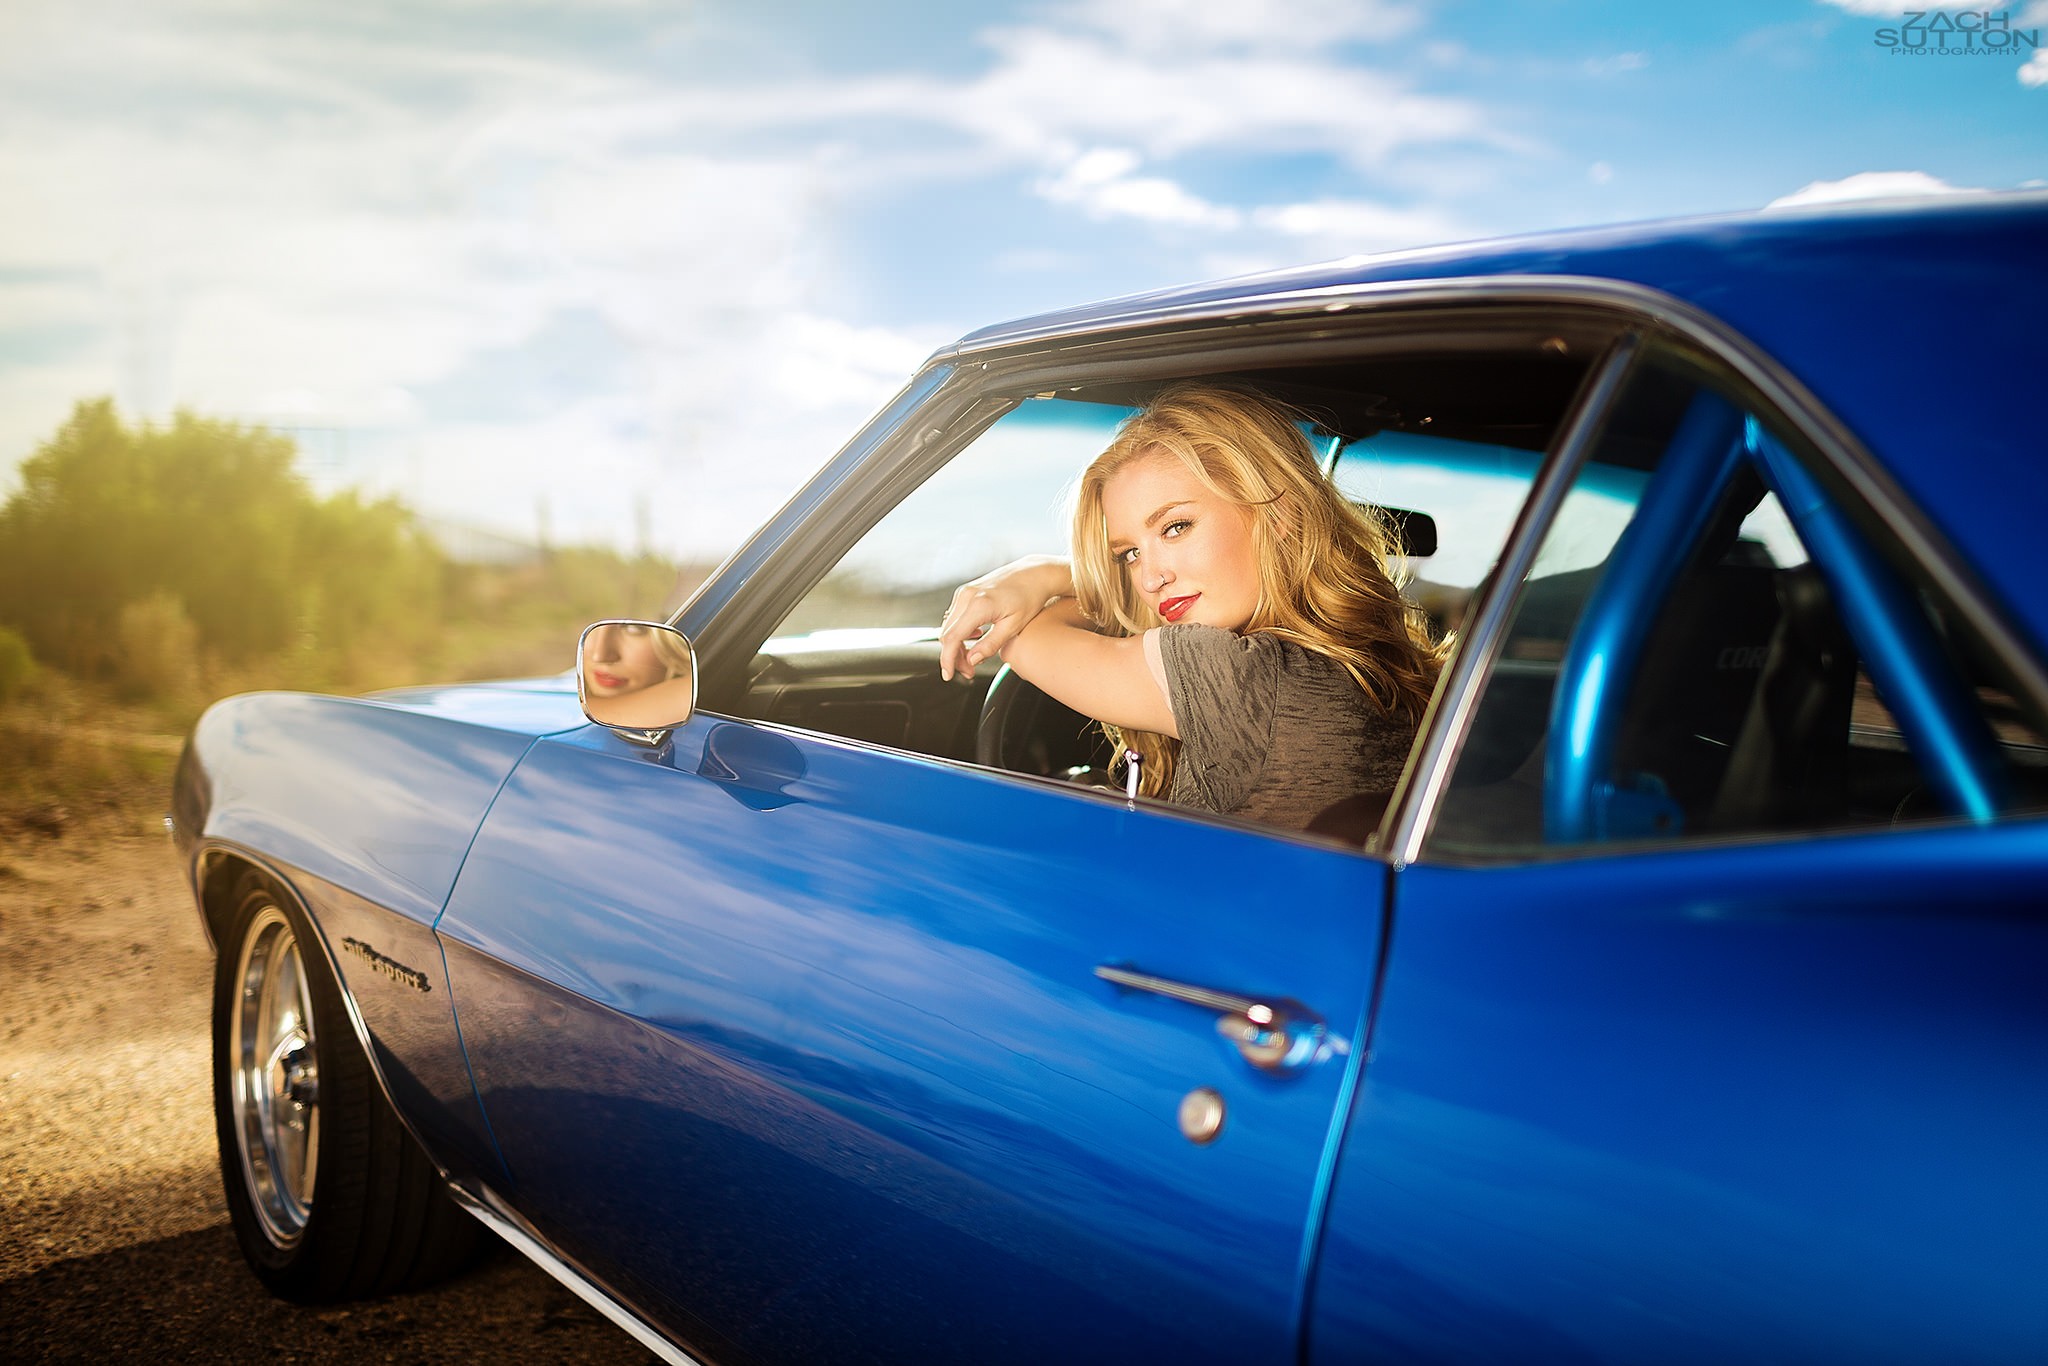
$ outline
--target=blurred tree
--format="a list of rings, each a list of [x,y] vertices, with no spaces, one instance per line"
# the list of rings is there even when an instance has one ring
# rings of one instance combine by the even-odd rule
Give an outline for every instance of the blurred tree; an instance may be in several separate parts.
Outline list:
[[[580,627],[599,617],[665,615],[703,574],[644,553],[630,558],[598,547],[562,547],[508,563],[455,563],[401,504],[346,492],[320,499],[294,470],[295,445],[279,433],[179,412],[168,426],[125,426],[108,398],[78,402],[68,421],[21,466],[19,490],[0,509],[0,700],[41,661],[68,675],[101,680],[127,696],[192,707],[213,693],[247,687],[355,688],[555,672],[567,667]]]
[[[235,663],[297,645],[344,649],[365,630],[385,626],[412,634],[439,618],[442,556],[415,531],[410,514],[394,502],[364,503],[353,493],[319,500],[294,470],[295,443],[279,433],[179,412],[167,427],[123,425],[108,398],[80,401],[63,427],[20,467],[20,487],[0,512],[0,621],[17,626],[38,656],[69,671],[103,677],[130,677],[121,664],[123,608],[152,601],[152,621],[189,620],[199,649]]]

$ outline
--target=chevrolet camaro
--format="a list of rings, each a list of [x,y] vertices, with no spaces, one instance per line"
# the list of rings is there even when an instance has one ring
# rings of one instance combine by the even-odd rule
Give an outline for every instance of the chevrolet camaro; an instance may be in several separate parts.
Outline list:
[[[221,1164],[239,1244],[266,1285],[301,1301],[388,1293],[459,1267],[487,1227],[674,1362],[1974,1361],[2048,1359],[2048,494],[2044,492],[2048,194],[1781,210],[1409,251],[1124,298],[980,330],[942,350],[670,619],[597,628],[659,636],[686,685],[658,712],[584,711],[577,674],[346,697],[259,693],[217,703],[195,727],[175,780],[175,835],[216,957],[214,1076]],[[1296,407],[1336,486],[1387,521],[1399,579],[1449,653],[1401,780],[1285,831],[1126,793],[1100,731],[1008,671],[942,679],[936,629],[953,586],[1017,553],[1064,550],[1067,484],[1151,393],[1190,377],[1251,385]]]

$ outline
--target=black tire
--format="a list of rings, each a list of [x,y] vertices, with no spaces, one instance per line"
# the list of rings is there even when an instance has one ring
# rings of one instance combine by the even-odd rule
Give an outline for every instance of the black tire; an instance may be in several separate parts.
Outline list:
[[[465,1266],[481,1247],[481,1226],[452,1203],[430,1161],[391,1111],[351,1028],[337,984],[298,904],[253,871],[238,883],[217,955],[213,1007],[214,1089],[218,1146],[227,1202],[238,1242],[250,1266],[273,1294],[310,1303],[380,1295],[429,1283]]]

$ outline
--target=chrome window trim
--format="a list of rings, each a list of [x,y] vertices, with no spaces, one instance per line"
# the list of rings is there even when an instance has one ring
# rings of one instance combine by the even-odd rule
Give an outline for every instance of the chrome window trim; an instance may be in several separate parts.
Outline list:
[[[986,362],[1007,353],[1042,351],[1049,346],[1092,345],[1120,337],[1188,325],[1323,314],[1336,318],[1355,309],[1413,304],[1562,302],[1608,304],[1625,301],[1633,310],[1652,300],[1684,307],[1681,302],[1654,289],[1596,277],[1531,274],[1499,274],[1414,280],[1362,282],[1248,295],[1193,304],[1156,307],[1100,318],[1077,325],[1050,325],[1009,333],[975,344],[957,343],[934,353],[925,364]]]
[[[554,1250],[529,1223],[486,1186],[472,1190],[451,1183],[448,1190],[459,1206],[528,1259],[670,1366],[708,1366],[674,1344],[599,1282]]]

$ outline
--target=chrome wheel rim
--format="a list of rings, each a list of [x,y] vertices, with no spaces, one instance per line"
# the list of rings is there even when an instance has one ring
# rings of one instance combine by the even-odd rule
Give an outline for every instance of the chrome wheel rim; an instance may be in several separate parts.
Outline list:
[[[319,1140],[318,1076],[315,1031],[303,958],[291,926],[277,906],[264,905],[256,914],[242,940],[237,975],[239,993],[229,1026],[235,1128],[245,1186],[268,1238],[280,1248],[293,1246],[303,1234],[314,1194]]]

